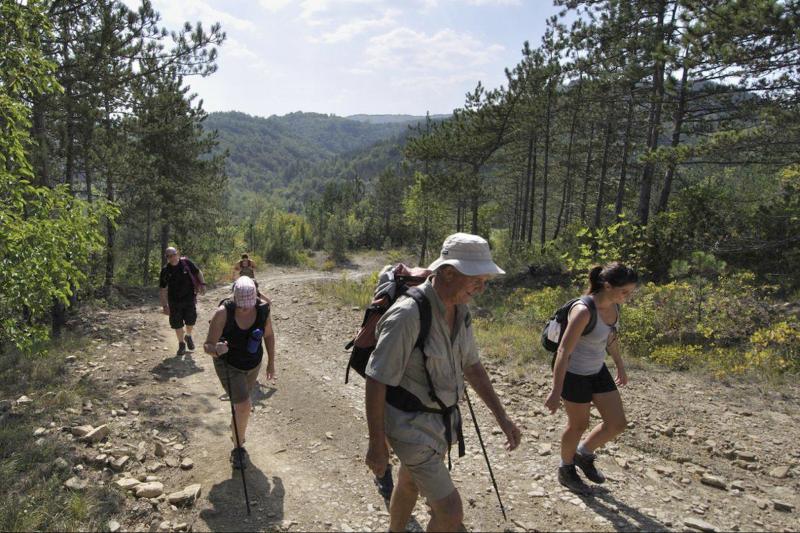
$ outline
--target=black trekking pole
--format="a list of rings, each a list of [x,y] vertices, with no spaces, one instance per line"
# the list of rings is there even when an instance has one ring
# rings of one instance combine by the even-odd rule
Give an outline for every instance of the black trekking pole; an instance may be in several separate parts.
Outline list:
[[[236,421],[236,417],[234,405],[232,397],[232,389],[231,385],[229,364],[223,358],[222,361],[226,370],[226,377],[228,388],[228,393],[231,409],[236,445],[236,453],[240,454],[239,459],[241,467],[241,473],[246,504],[247,512],[248,517],[251,514],[244,469],[246,467],[243,455],[241,452],[241,447],[238,434],[238,426]]]
[[[477,421],[466,387],[465,386],[464,391],[470,412],[483,453],[490,477],[500,506],[504,521],[507,521],[506,513],[492,469]]]

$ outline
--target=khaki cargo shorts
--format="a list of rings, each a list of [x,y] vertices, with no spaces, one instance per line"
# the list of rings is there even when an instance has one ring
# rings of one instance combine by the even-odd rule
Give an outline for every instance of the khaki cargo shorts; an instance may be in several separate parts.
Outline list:
[[[445,457],[429,446],[422,444],[411,444],[396,440],[389,437],[389,441],[394,452],[400,460],[403,467],[407,468],[421,495],[430,502],[434,502],[450,495],[455,489],[452,479],[444,461]]]
[[[234,404],[241,403],[249,399],[257,380],[259,371],[261,367],[261,363],[255,368],[248,370],[242,370],[225,363],[219,359],[215,358],[213,362],[218,377],[226,393],[232,400]],[[230,379],[230,384],[232,391],[228,389],[228,379]]]

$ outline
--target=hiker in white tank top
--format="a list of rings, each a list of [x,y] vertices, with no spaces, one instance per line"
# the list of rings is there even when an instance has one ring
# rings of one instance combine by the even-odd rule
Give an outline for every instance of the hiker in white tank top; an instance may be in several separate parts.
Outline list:
[[[590,333],[580,337],[571,354],[569,360],[568,373],[586,376],[597,374],[602,368],[605,360],[609,336],[617,330],[619,323],[619,306],[614,306],[615,319],[609,324],[598,315],[596,325]],[[581,306],[586,307],[579,301],[572,307]]]
[[[561,459],[558,471],[558,481],[574,493],[585,494],[592,492],[578,474],[576,466],[594,483],[604,483],[605,477],[595,466],[595,451],[625,430],[627,422],[617,385],[624,386],[628,380],[617,342],[617,331],[621,304],[627,300],[636,288],[639,276],[631,269],[617,262],[595,267],[589,273],[589,294],[595,309],[581,302],[576,303],[570,311],[566,329],[559,345],[554,364],[552,389],[544,405],[553,413],[557,412],[562,400],[568,421],[561,438]],[[580,440],[589,426],[591,404],[597,408],[602,420],[584,440]],[[612,377],[604,362],[606,352],[612,356],[617,370],[616,379]],[[592,319],[593,312],[595,325],[588,334],[583,334]]]

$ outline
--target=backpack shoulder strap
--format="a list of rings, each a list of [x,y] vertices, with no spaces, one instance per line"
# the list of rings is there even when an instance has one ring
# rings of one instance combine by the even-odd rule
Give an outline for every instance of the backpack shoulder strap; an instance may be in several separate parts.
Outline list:
[[[262,331],[266,328],[266,323],[269,317],[270,312],[270,308],[269,304],[265,303],[259,303],[257,306],[257,312],[256,323],[261,325]]]
[[[415,346],[419,348],[424,355],[424,346],[430,331],[432,320],[432,314],[430,302],[421,290],[413,286],[406,291],[406,295],[413,299],[417,305],[420,316],[420,331]]]
[[[224,306],[226,310],[226,317],[225,330],[229,329],[231,326],[235,325],[235,314],[236,304],[232,299],[226,298],[219,303]]]
[[[579,301],[585,305],[589,309],[590,313],[590,320],[582,334],[583,336],[587,335],[592,332],[596,325],[597,321],[597,312],[596,307],[594,301],[592,297],[588,295],[581,296]]]

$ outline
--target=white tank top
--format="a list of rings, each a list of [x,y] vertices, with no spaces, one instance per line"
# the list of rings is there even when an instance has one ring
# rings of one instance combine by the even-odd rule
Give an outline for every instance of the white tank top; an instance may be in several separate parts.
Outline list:
[[[579,375],[593,375],[599,373],[604,363],[608,338],[612,331],[618,327],[619,319],[619,308],[617,308],[617,320],[612,327],[605,323],[600,315],[599,310],[597,312],[597,320],[594,329],[587,335],[582,335],[571,354],[569,361],[568,372]],[[573,305],[584,305],[580,301]]]

